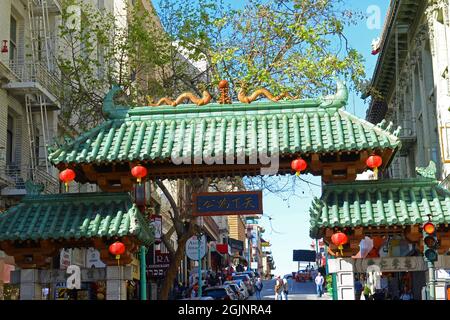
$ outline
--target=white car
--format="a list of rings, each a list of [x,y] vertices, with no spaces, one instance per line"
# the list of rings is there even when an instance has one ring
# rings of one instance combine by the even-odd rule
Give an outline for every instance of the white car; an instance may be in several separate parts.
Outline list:
[[[248,299],[249,295],[249,293],[245,284],[242,280],[234,280],[232,281],[225,281],[224,284],[225,285],[233,283],[237,285],[239,287],[241,295],[243,298],[244,299]]]

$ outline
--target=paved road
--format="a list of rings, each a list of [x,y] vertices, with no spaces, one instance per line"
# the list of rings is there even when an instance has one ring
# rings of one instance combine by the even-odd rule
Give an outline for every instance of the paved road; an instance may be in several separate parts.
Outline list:
[[[289,288],[288,300],[331,300],[332,298],[325,293],[320,299],[317,295],[314,282],[311,281],[307,282],[297,282],[290,279],[288,280]],[[274,286],[275,288],[275,280],[263,280],[262,300],[275,300]],[[249,298],[249,300],[256,300],[256,295],[254,295]]]

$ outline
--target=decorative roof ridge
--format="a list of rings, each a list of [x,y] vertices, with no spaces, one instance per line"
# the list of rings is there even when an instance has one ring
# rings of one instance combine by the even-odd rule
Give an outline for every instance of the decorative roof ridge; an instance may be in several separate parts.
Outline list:
[[[74,197],[76,200],[76,202],[84,202],[88,200],[95,200],[101,202],[112,201],[108,198],[114,198],[114,202],[122,201],[124,200],[132,202],[131,195],[127,192],[85,192],[83,193],[69,193],[49,194],[29,195],[25,195],[23,199],[22,198],[22,203],[31,202],[37,202],[44,201],[46,202],[56,200],[56,202],[74,201]]]
[[[399,132],[402,128],[400,126],[393,130],[393,124],[391,121],[388,126],[385,126],[385,122],[383,122],[383,121],[376,125],[362,118],[360,118],[355,115],[354,115],[343,109],[339,109],[339,112],[344,114],[354,120],[356,120],[361,123],[361,124],[367,128],[372,129],[377,132],[381,134],[386,134],[386,133],[395,140],[397,140],[400,147],[401,147],[401,141],[398,137]]]
[[[427,186],[432,187],[436,187],[439,185],[439,181],[435,179],[429,178],[420,177],[418,178],[396,179],[367,180],[358,180],[350,182],[332,183],[324,185],[323,190],[323,194],[335,191],[337,190],[342,191],[352,190],[353,191],[357,191],[366,186],[367,188],[372,189],[376,189],[379,187],[387,188],[388,187],[396,188],[394,187],[406,188],[411,187],[411,185],[418,187],[423,187]]]
[[[102,111],[106,119],[123,119],[125,120],[133,116],[145,116],[184,113],[209,113],[217,111],[261,111],[261,109],[273,110],[274,109],[281,109],[285,107],[298,108],[311,108],[311,112],[318,111],[324,111],[328,109],[338,109],[342,108],[347,104],[348,96],[348,90],[344,82],[340,80],[336,80],[336,94],[323,97],[299,99],[286,101],[265,101],[252,104],[244,103],[222,104],[218,102],[199,107],[197,104],[179,104],[176,108],[172,106],[162,106],[158,107],[146,106],[126,106],[115,104],[114,97],[118,92],[122,90],[119,86],[114,85],[111,89],[105,96],[103,103]]]

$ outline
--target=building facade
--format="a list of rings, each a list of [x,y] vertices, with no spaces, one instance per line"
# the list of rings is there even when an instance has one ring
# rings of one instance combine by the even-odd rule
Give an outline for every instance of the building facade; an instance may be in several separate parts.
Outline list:
[[[448,71],[450,59],[450,31],[449,0],[398,1],[392,0],[390,4],[381,38],[380,51],[371,84],[372,96],[366,119],[374,124],[385,120],[395,127],[401,126],[400,136],[402,143],[402,148],[396,156],[386,174],[392,178],[400,178],[415,177],[415,167],[427,167],[431,160],[437,165],[437,179],[443,180],[450,174],[450,128],[449,97],[450,81]]]

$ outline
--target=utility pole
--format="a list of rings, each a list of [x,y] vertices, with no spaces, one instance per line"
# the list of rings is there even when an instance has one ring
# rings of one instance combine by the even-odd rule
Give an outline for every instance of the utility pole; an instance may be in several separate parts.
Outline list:
[[[202,262],[201,253],[201,241],[202,235],[200,234],[197,235],[198,243],[198,286],[199,284],[198,293],[198,297],[202,297],[202,271],[201,266]]]

